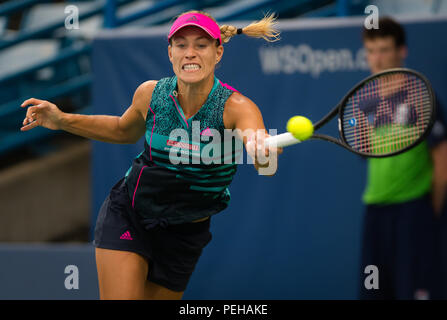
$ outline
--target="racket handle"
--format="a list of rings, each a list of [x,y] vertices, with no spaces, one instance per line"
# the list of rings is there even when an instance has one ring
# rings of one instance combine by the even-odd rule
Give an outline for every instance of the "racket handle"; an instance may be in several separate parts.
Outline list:
[[[301,141],[295,138],[289,131],[285,133],[274,136],[271,136],[265,139],[265,145],[268,146],[271,144],[275,144],[276,142],[276,147],[285,147],[296,144],[301,142]]]

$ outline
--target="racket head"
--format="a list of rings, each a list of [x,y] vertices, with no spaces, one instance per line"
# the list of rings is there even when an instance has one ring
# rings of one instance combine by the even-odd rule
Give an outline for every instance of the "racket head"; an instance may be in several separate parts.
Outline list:
[[[397,155],[414,147],[426,138],[432,128],[435,117],[435,96],[432,88],[426,77],[420,73],[406,68],[393,68],[370,76],[355,86],[343,99],[339,105],[339,125],[340,137],[352,152],[368,157],[374,157],[378,158]]]

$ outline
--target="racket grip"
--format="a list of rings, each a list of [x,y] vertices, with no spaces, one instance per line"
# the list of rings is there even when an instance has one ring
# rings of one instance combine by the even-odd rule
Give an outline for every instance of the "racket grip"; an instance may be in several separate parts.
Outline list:
[[[274,136],[271,136],[265,139],[265,145],[267,146],[276,144],[276,147],[285,147],[296,144],[301,142],[301,141],[295,138],[289,131],[285,133]]]

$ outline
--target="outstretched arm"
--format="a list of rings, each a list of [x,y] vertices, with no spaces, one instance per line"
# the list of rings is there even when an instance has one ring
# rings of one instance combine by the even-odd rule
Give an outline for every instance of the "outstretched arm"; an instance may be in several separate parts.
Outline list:
[[[157,81],[147,81],[142,84],[136,89],[131,106],[124,112],[122,116],[96,115],[86,115],[66,113],[62,112],[56,105],[48,101],[33,98],[25,100],[20,107],[28,107],[21,131],[27,131],[39,126],[54,130],[63,130],[86,138],[110,143],[123,144],[134,143],[139,140],[145,131],[145,121],[146,115],[151,99],[153,90]]]
[[[272,176],[276,171],[277,165],[277,154],[282,154],[282,148],[264,147],[264,140],[269,136],[265,128],[261,112],[255,103],[238,92],[232,94],[226,103],[223,116],[225,127],[229,129],[238,130],[245,145],[247,152],[254,160],[254,168],[259,171],[259,174]]]

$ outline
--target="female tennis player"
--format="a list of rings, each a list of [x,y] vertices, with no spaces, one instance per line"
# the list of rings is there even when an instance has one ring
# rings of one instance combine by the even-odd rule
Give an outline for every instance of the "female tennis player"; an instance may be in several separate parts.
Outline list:
[[[216,78],[214,74],[216,64],[222,59],[224,50],[223,46],[231,37],[241,33],[271,41],[277,40],[279,34],[274,28],[275,18],[271,15],[242,29],[238,29],[233,26],[219,26],[211,16],[203,12],[192,11],[181,14],[174,22],[168,36],[168,53],[175,76],[161,80],[144,82],[136,89],[131,106],[120,116],[66,114],[50,102],[32,98],[23,102],[22,107],[29,106],[21,130],[25,131],[40,126],[55,130],[62,130],[91,139],[118,144],[135,143],[145,134],[145,146],[143,152],[135,159],[126,174],[113,188],[101,207],[96,224],[94,241],[100,293],[100,299],[181,299],[188,282],[203,249],[211,241],[210,217],[226,208],[230,199],[228,188],[236,171],[235,157],[237,150],[212,156],[226,160],[229,156],[232,161],[216,161],[210,164],[173,163],[171,155],[180,151],[188,157],[198,148],[192,143],[180,143],[172,138],[171,131],[181,129],[187,133],[192,134],[194,121],[199,121],[201,136],[219,135],[223,138],[225,129],[254,130],[266,131],[260,111],[251,100]],[[275,152],[282,153],[281,149],[263,148],[263,140],[251,135],[249,148],[247,136],[242,137],[248,153],[255,156],[254,167],[260,169],[261,164],[256,155],[267,156]],[[200,141],[200,149],[207,143]]]

